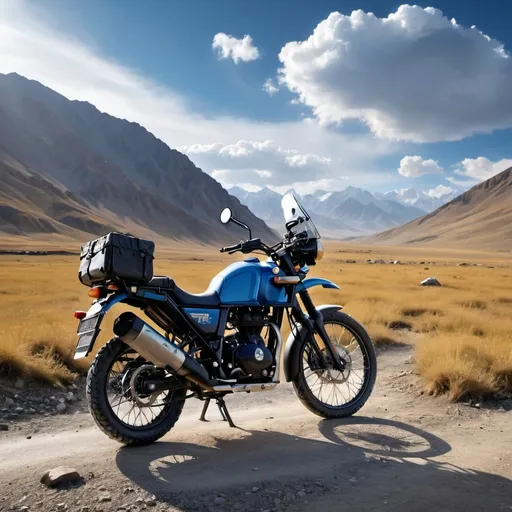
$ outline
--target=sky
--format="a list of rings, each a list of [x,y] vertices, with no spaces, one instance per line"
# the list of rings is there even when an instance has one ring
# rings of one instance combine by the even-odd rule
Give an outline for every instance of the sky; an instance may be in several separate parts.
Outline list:
[[[377,193],[412,187],[434,196],[468,188],[512,165],[512,62],[511,1],[443,0],[410,5],[384,0],[335,1],[273,0],[244,1],[232,0],[109,0],[44,0],[0,0],[0,73],[15,72],[41,82],[69,98],[89,101],[103,112],[140,123],[171,147],[186,153],[193,162],[227,187],[238,185],[251,191],[267,186],[282,193],[292,187],[302,194],[319,190],[340,190],[352,184]]]

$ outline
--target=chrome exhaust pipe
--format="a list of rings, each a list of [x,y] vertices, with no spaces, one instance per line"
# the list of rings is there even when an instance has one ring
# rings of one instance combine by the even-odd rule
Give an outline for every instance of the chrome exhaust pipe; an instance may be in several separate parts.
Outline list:
[[[164,368],[169,368],[175,373],[199,385],[204,389],[211,389],[210,380],[207,370],[199,363],[188,355],[184,351],[131,312],[124,312],[115,321],[113,330],[115,335],[146,359],[155,365]]]

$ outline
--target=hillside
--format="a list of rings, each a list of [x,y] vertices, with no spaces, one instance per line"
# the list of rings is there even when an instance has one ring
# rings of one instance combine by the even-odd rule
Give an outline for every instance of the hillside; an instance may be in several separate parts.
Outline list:
[[[238,240],[242,235],[240,228],[222,225],[218,220],[221,209],[228,205],[239,218],[252,226],[254,235],[271,242],[276,235],[217,182],[192,163],[187,156],[169,147],[139,125],[104,114],[88,103],[69,100],[37,82],[28,80],[16,74],[0,75],[0,232],[13,235],[29,235],[33,233],[60,233],[83,239],[83,232],[98,235],[113,229],[124,229],[136,234],[207,243]]]
[[[512,167],[474,187],[433,212],[400,227],[392,229],[365,239],[369,243],[382,243],[392,245],[427,245],[435,247],[450,247],[508,251],[512,250]]]

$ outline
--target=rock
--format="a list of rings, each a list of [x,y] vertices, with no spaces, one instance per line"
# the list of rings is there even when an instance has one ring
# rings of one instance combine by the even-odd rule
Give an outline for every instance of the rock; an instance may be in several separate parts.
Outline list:
[[[76,401],[76,398],[73,392],[69,392],[66,396],[65,398],[68,402],[72,402]]]
[[[8,431],[9,429],[9,425],[0,423],[0,431]]]
[[[457,264],[457,266],[464,267],[469,265],[470,264],[464,262],[462,263]]]
[[[56,406],[56,411],[61,414],[65,412],[67,409],[67,407],[65,403],[61,402]]]
[[[214,499],[214,504],[217,505],[223,505],[225,502],[225,498],[218,496],[217,495]]]
[[[250,490],[254,493],[259,491],[259,487],[255,487],[257,486],[254,487]]]
[[[28,506],[23,506],[18,510],[21,512],[28,512],[29,508]]]
[[[422,286],[442,286],[441,284],[436,278],[432,277],[428,277],[419,284]]]
[[[399,260],[395,260],[391,263],[395,265],[400,265],[401,263],[401,261]]]
[[[66,402],[66,398],[64,397],[60,397],[58,400],[59,403],[64,403]]]
[[[148,499],[144,502],[146,506],[151,507],[155,507],[157,504],[156,500],[154,499]]]
[[[409,356],[406,360],[405,363],[406,364],[413,364],[415,363],[415,359],[414,355]]]
[[[68,506],[64,503],[61,503],[57,504],[57,510],[59,511],[63,511],[67,510]]]
[[[98,502],[100,503],[112,502],[112,497],[110,493],[104,493],[99,497]]]
[[[49,487],[54,487],[77,483],[82,483],[82,478],[76,469],[64,466],[60,466],[52,469],[43,474],[41,478],[41,483]]]
[[[26,386],[25,385],[24,381],[20,378],[18,378],[15,383],[14,385],[16,389],[22,389]]]
[[[16,413],[20,414],[24,412],[24,409],[21,407],[16,407],[15,410]]]
[[[4,403],[6,407],[10,407],[14,405],[14,400],[12,398],[8,397],[6,397]]]
[[[306,497],[306,493],[304,491],[301,491],[297,492],[297,497],[300,498],[304,498]]]

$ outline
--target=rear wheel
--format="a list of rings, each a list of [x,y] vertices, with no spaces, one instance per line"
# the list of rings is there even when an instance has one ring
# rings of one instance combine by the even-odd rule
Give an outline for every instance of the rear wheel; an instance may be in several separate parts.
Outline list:
[[[323,357],[319,357],[310,340],[306,339],[303,343],[300,351],[299,372],[293,383],[297,394],[302,403],[314,413],[325,418],[341,418],[351,416],[357,412],[365,403],[371,394],[376,378],[377,366],[375,350],[370,338],[363,327],[351,317],[341,312],[337,311],[324,314],[324,325],[335,351],[345,366],[344,372],[335,370],[325,348],[319,343]]]
[[[86,393],[91,413],[97,425],[105,434],[119,442],[130,445],[144,445],[152,443],[163,436],[175,425],[181,414],[184,405],[186,390],[184,386],[178,389],[151,393],[146,389],[145,380],[163,376],[164,370],[156,368],[119,339],[114,337],[98,353],[88,373]]]

